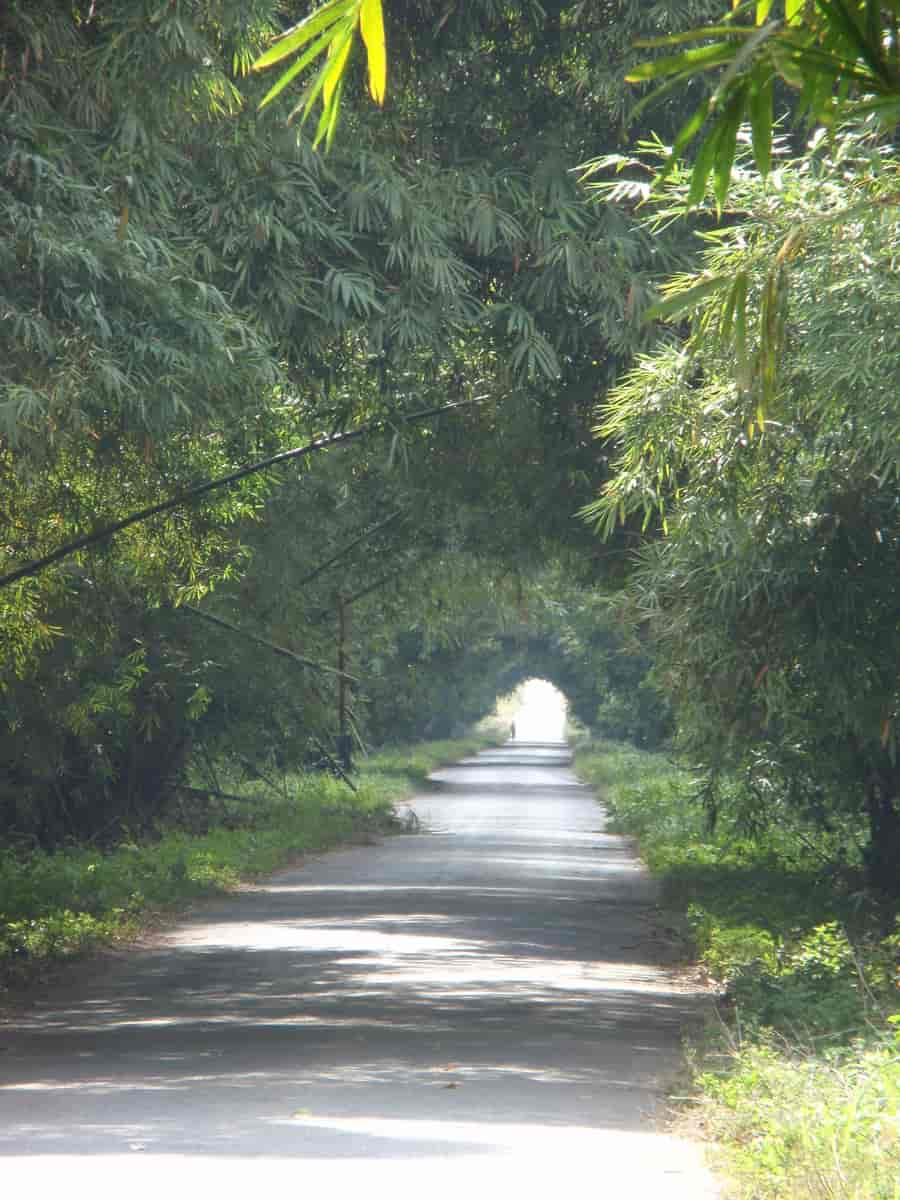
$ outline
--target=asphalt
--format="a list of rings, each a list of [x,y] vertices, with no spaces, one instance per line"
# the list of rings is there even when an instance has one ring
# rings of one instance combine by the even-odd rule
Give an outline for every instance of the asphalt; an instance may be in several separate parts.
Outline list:
[[[571,1195],[689,1200],[716,1196],[697,1146],[665,1133],[665,1091],[681,1071],[681,1040],[701,1016],[708,1000],[673,967],[659,922],[655,888],[625,839],[605,832],[603,808],[571,772],[563,745],[512,744],[436,773],[434,788],[413,801],[422,832],[331,853],[225,899],[203,904],[150,945],[81,973],[75,983],[49,992],[0,1030],[0,1180],[6,1195],[180,1198],[202,1190],[220,1198],[261,1193],[410,1197],[546,1197],[563,1186]]]

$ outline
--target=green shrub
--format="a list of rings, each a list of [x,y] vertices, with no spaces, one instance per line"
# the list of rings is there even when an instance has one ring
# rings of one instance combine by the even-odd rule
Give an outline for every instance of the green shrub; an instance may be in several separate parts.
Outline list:
[[[900,1127],[897,1120],[900,1101],[900,1049],[886,1038],[871,1043],[860,1041],[836,1051],[801,1051],[779,1042],[760,1040],[733,1051],[721,1072],[701,1074],[699,1108],[706,1130],[719,1143],[718,1161],[735,1186],[730,1195],[750,1200],[772,1197],[781,1200],[896,1200],[900,1166]]]
[[[50,961],[86,951],[99,944],[134,934],[140,920],[152,912],[174,908],[199,896],[233,889],[244,879],[267,875],[297,854],[322,850],[363,832],[396,828],[392,804],[408,795],[430,770],[490,744],[490,737],[477,736],[456,741],[401,747],[366,759],[352,792],[345,783],[321,772],[287,776],[280,791],[259,781],[247,782],[223,764],[218,772],[222,789],[234,797],[222,801],[215,814],[221,823],[200,834],[177,828],[161,829],[154,841],[127,840],[111,851],[82,847],[23,855],[0,850],[0,981],[8,986],[24,982]],[[189,808],[182,816],[190,823]]]
[[[721,1023],[697,1053],[696,1106],[734,1188],[728,1195],[755,1200],[898,1200],[900,1172],[900,1032],[900,1017],[893,1017],[900,933],[883,938],[883,913],[865,901],[841,829],[822,831],[785,826],[750,828],[742,818],[738,784],[726,781],[732,800],[712,831],[690,775],[660,757],[605,743],[584,748],[576,757],[576,771],[601,791],[613,827],[636,837],[648,866],[661,877],[665,902],[684,915],[702,965],[722,989]]]

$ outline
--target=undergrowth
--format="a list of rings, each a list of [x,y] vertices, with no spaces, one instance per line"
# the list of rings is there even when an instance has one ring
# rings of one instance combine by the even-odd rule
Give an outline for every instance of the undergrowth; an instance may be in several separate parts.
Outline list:
[[[747,1200],[897,1200],[900,1195],[900,1018],[897,1014],[896,967],[900,930],[885,938],[885,912],[863,890],[850,838],[833,829],[828,835],[783,823],[748,834],[740,821],[723,812],[711,831],[688,774],[659,756],[610,743],[593,744],[579,751],[575,767],[582,778],[597,787],[610,813],[612,828],[636,837],[644,860],[661,879],[664,903],[676,914],[703,967],[721,989],[718,1026],[693,1054],[697,1093],[690,1115],[717,1144],[731,1196]]]
[[[383,747],[375,754],[360,760],[361,771],[364,779],[372,781],[390,782],[392,786],[401,788],[424,783],[430,772],[497,743],[501,739],[499,734],[474,732],[461,738],[423,742],[411,746]]]
[[[352,792],[346,783],[322,773],[291,774],[272,787],[261,780],[243,782],[222,763],[217,769],[217,780],[226,797],[217,799],[212,807],[197,793],[185,797],[151,838],[124,836],[114,848],[102,850],[88,846],[73,846],[50,853],[0,849],[0,988],[14,988],[32,982],[50,965],[101,945],[133,936],[153,914],[177,908],[198,897],[234,889],[243,881],[268,874],[299,854],[320,851],[363,834],[400,828],[392,806],[407,797],[433,768],[484,746],[489,739],[476,737],[393,749],[364,759]]]

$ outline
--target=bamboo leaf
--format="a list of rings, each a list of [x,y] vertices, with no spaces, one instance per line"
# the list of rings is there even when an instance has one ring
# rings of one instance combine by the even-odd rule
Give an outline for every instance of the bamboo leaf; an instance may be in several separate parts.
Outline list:
[[[702,143],[697,155],[692,172],[687,200],[687,204],[689,208],[701,202],[705,196],[707,181],[712,168],[715,157],[717,142],[715,135],[711,133]]]
[[[325,50],[333,35],[330,29],[320,36],[279,78],[260,103],[257,109],[261,110],[279,95],[284,89],[312,60]]]
[[[662,57],[653,61],[641,64],[632,69],[626,77],[627,82],[641,82],[662,78],[668,75],[684,72],[694,73],[722,65],[730,61],[740,48],[734,44],[717,43],[712,45],[688,51],[678,55]]]
[[[735,87],[717,127],[715,156],[713,165],[714,183],[714,191],[719,209],[723,208],[726,202],[734,159],[736,153],[737,135],[741,123],[747,96],[748,84],[744,82]]]
[[[328,53],[328,59],[304,94],[291,114],[292,118],[302,108],[301,122],[307,120],[316,100],[323,92],[335,66],[335,59],[343,54],[344,64],[350,47],[355,26],[355,17],[351,16],[344,24],[343,30],[336,33],[332,40]],[[330,116],[330,105],[327,98],[323,97],[323,111],[314,141],[317,146],[326,133]],[[331,95],[340,75],[340,72],[334,77]]]
[[[343,31],[333,42],[329,50],[329,60],[324,70],[323,81],[323,101],[325,108],[330,110],[337,86],[342,76],[352,45],[355,22],[348,20]]]
[[[715,25],[696,28],[682,32],[653,38],[641,39],[635,41],[634,45],[639,48],[660,48],[708,38],[725,36],[746,37],[751,35],[754,31],[749,27],[726,25]]]
[[[290,114],[291,119],[301,112],[301,122],[305,122],[309,115],[317,98],[320,94],[324,83],[325,70],[323,67],[318,73],[302,94],[298,103]]]
[[[749,367],[747,337],[747,309],[748,277],[746,272],[740,272],[735,281],[734,311],[735,329],[735,346],[737,366],[737,380],[740,388],[745,389],[749,386]]]
[[[725,278],[718,277],[704,281],[684,291],[668,295],[647,310],[643,319],[648,320],[665,319],[693,311],[708,297],[722,291],[729,281]]]
[[[684,124],[677,135],[673,145],[672,158],[679,157],[687,146],[700,130],[709,112],[708,100],[704,100]]]
[[[788,25],[797,25],[802,17],[805,6],[806,0],[785,0],[785,20]]]
[[[880,27],[874,44],[870,42],[865,33],[856,23],[851,8],[841,0],[817,0],[818,6],[825,14],[835,28],[839,30],[853,56],[861,58],[868,66],[876,78],[885,79],[885,65],[881,54],[880,35]]]
[[[779,30],[779,23],[774,21],[754,30],[751,36],[744,45],[738,48],[731,62],[724,72],[717,86],[711,103],[715,105],[725,96],[730,95],[733,82],[744,73],[747,66],[760,47],[766,42],[772,40]]]
[[[261,70],[280,61],[305,45],[323,30],[339,22],[353,6],[355,0],[332,0],[281,36],[271,47],[252,63],[252,70]]]
[[[764,25],[769,15],[772,6],[773,0],[758,0],[756,7],[756,23],[758,27]]]
[[[747,278],[746,272],[739,272],[730,291],[725,307],[722,313],[720,324],[720,335],[725,340],[730,338],[733,330],[735,312],[740,298],[746,304]]]
[[[382,105],[385,100],[387,69],[385,33],[381,0],[362,0],[360,11],[360,30],[367,54],[369,87],[370,95],[377,104]]]
[[[763,176],[767,175],[771,168],[772,131],[773,121],[773,76],[769,64],[760,64],[750,80],[749,105],[753,152],[757,167]]]
[[[325,132],[325,138],[326,150],[330,149],[333,141],[334,135],[337,125],[344,83],[343,77],[341,77],[334,93],[332,101],[330,105],[330,114]],[[378,307],[373,302],[372,307]]]
[[[654,89],[640,100],[631,111],[629,118],[630,123],[635,123],[644,110],[658,104],[668,95],[681,86],[683,82],[690,78],[691,71],[686,71],[672,77],[663,84]]]

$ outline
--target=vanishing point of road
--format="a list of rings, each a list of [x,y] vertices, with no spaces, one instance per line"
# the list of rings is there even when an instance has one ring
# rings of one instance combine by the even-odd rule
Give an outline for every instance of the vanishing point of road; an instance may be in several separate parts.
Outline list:
[[[655,933],[655,890],[626,840],[604,832],[603,809],[571,772],[563,745],[512,744],[436,773],[436,786],[414,800],[422,832],[331,853],[222,900],[203,903],[151,946],[105,961],[13,1017],[0,1032],[0,1174],[6,1195],[177,1200],[183,1197],[388,1197],[406,1200],[550,1197],[558,1193],[637,1200],[703,1200],[716,1194],[695,1146],[662,1132],[666,1088],[679,1072],[682,1037],[703,1010],[705,998],[665,965],[665,946]]]

